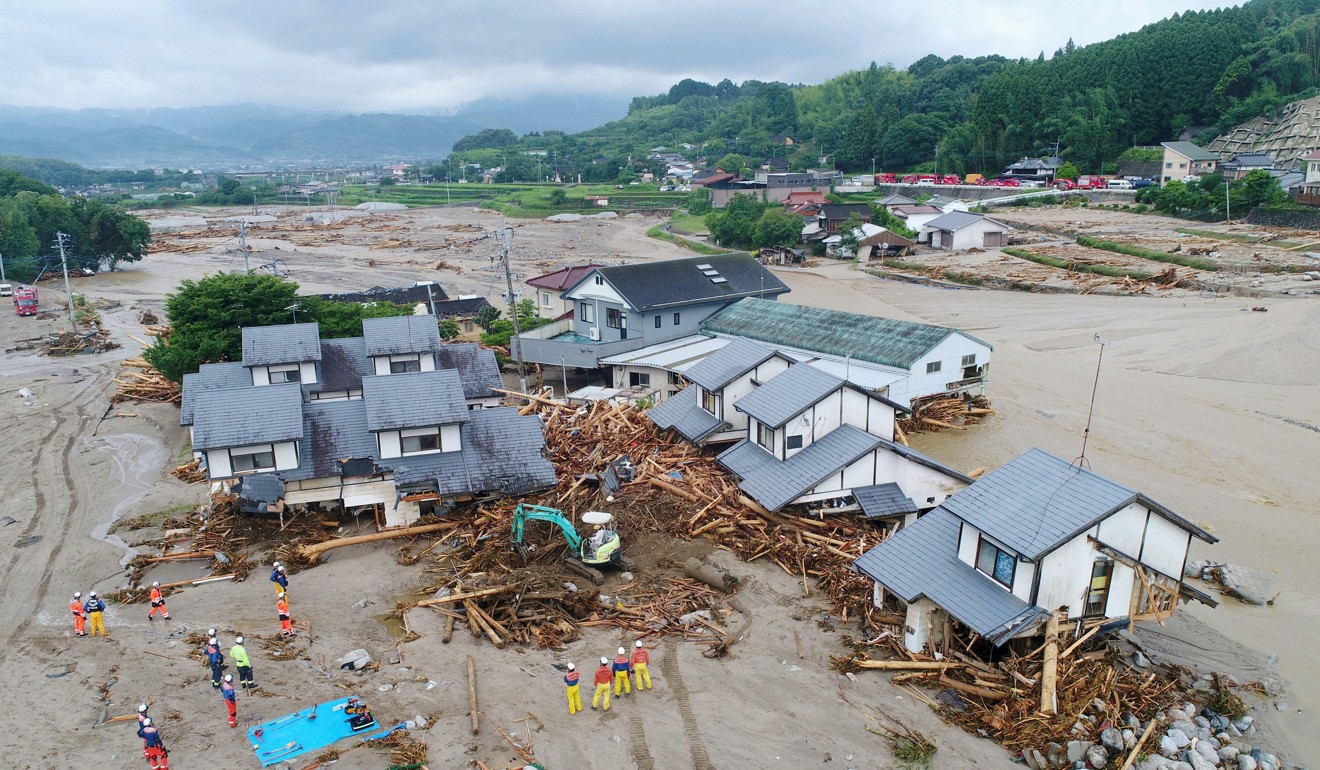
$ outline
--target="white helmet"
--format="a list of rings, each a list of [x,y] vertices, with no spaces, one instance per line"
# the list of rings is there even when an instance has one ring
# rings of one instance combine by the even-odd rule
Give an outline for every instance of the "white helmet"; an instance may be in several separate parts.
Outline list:
[[[278,594],[278,598],[282,599],[286,596],[285,592],[281,591]]]
[[[213,645],[217,645],[218,643],[217,639],[214,637],[212,637],[208,639],[208,644]]]
[[[279,572],[284,573],[286,570],[285,566],[281,564],[277,568]]]
[[[608,665],[609,662],[607,657],[601,657],[600,661],[602,666],[603,665]]]
[[[567,664],[567,668],[570,672],[571,671],[575,670],[575,666],[574,663],[570,662]]]
[[[241,645],[244,641],[244,637],[240,636],[239,636],[235,638],[235,643]]]
[[[208,629],[208,636],[211,637],[215,637],[217,634],[217,629],[213,628],[209,628],[211,629]]]
[[[626,654],[625,648],[621,647],[619,647],[617,651],[617,655],[622,655]]]
[[[232,675],[226,674],[224,677],[224,681],[227,682],[232,682]]]
[[[277,560],[275,561],[274,561],[272,566],[277,569],[281,566],[281,562]]]
[[[637,648],[641,648],[643,647],[643,643],[640,639],[635,642],[635,647]]]
[[[143,727],[149,727],[153,724],[151,718],[147,717],[143,719]]]
[[[141,704],[137,709],[139,713],[145,713],[148,709],[148,704]]]
[[[82,595],[81,592],[76,592],[73,594],[73,598],[76,599],[81,598]]]
[[[91,591],[90,594],[89,594],[91,598],[97,598],[98,594],[94,591]]]
[[[159,587],[159,585],[160,585],[158,581],[154,581],[152,584],[152,587],[155,588]]]

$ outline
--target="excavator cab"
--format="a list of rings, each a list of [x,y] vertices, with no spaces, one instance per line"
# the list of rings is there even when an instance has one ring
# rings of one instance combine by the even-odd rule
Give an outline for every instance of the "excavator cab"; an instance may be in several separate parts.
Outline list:
[[[592,536],[582,541],[581,551],[579,555],[583,563],[594,566],[612,564],[621,557],[621,542],[619,534],[608,526],[612,520],[612,515],[606,512],[589,511],[582,514],[581,519],[584,523],[595,526],[595,530]]]
[[[617,531],[609,527],[613,517],[608,512],[590,511],[582,514],[581,519],[584,524],[591,525],[596,528],[590,537],[584,538],[579,535],[567,516],[559,509],[520,503],[514,510],[512,526],[511,541],[515,550],[523,551],[528,547],[523,543],[526,521],[546,521],[559,527],[569,547],[569,553],[565,558],[566,564],[598,584],[604,581],[604,576],[596,567],[618,564],[625,569],[633,569],[636,564],[622,554],[621,540]]]

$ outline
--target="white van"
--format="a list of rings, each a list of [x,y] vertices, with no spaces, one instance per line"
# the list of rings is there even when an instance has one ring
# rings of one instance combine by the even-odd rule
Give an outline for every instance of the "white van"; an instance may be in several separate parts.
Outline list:
[[[1126,179],[1115,179],[1107,182],[1107,189],[1115,189],[1130,190],[1135,188],[1132,182]]]
[[[0,297],[7,297],[13,295],[12,285],[8,283],[0,283]]]

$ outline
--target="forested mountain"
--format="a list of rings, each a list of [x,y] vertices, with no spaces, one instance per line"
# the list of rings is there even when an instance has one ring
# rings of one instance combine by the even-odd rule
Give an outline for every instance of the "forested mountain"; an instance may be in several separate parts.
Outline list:
[[[1188,126],[1228,127],[1315,91],[1320,82],[1320,0],[1252,0],[1239,7],[1179,14],[1105,42],[1078,48],[1071,43],[1034,59],[925,57],[903,70],[875,64],[816,85],[682,81],[665,94],[634,99],[625,118],[574,136],[533,136],[502,153],[504,161],[515,148],[545,149],[544,165],[617,169],[654,146],[697,145],[696,154],[715,160],[730,152],[752,158],[788,155],[793,168],[815,166],[823,154],[841,168],[901,170],[936,161],[940,170],[992,172],[1023,155],[1042,155],[1057,141],[1063,156],[1091,172],[1129,146],[1171,140]],[[1031,28],[1050,34],[1050,23],[1042,20]],[[784,133],[797,141],[785,147]]]

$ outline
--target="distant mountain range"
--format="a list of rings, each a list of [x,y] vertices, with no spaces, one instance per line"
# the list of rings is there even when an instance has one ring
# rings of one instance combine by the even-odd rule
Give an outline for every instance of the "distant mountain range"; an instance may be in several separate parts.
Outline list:
[[[188,108],[66,110],[44,107],[0,106],[0,154],[61,159],[95,168],[138,168],[162,166],[213,169],[363,162],[437,160],[448,154],[453,141],[486,128],[507,128],[519,133],[552,130],[579,132],[624,115],[627,100],[590,96],[539,95],[516,101],[483,98],[450,115],[352,114],[307,111],[263,105],[236,105]]]

